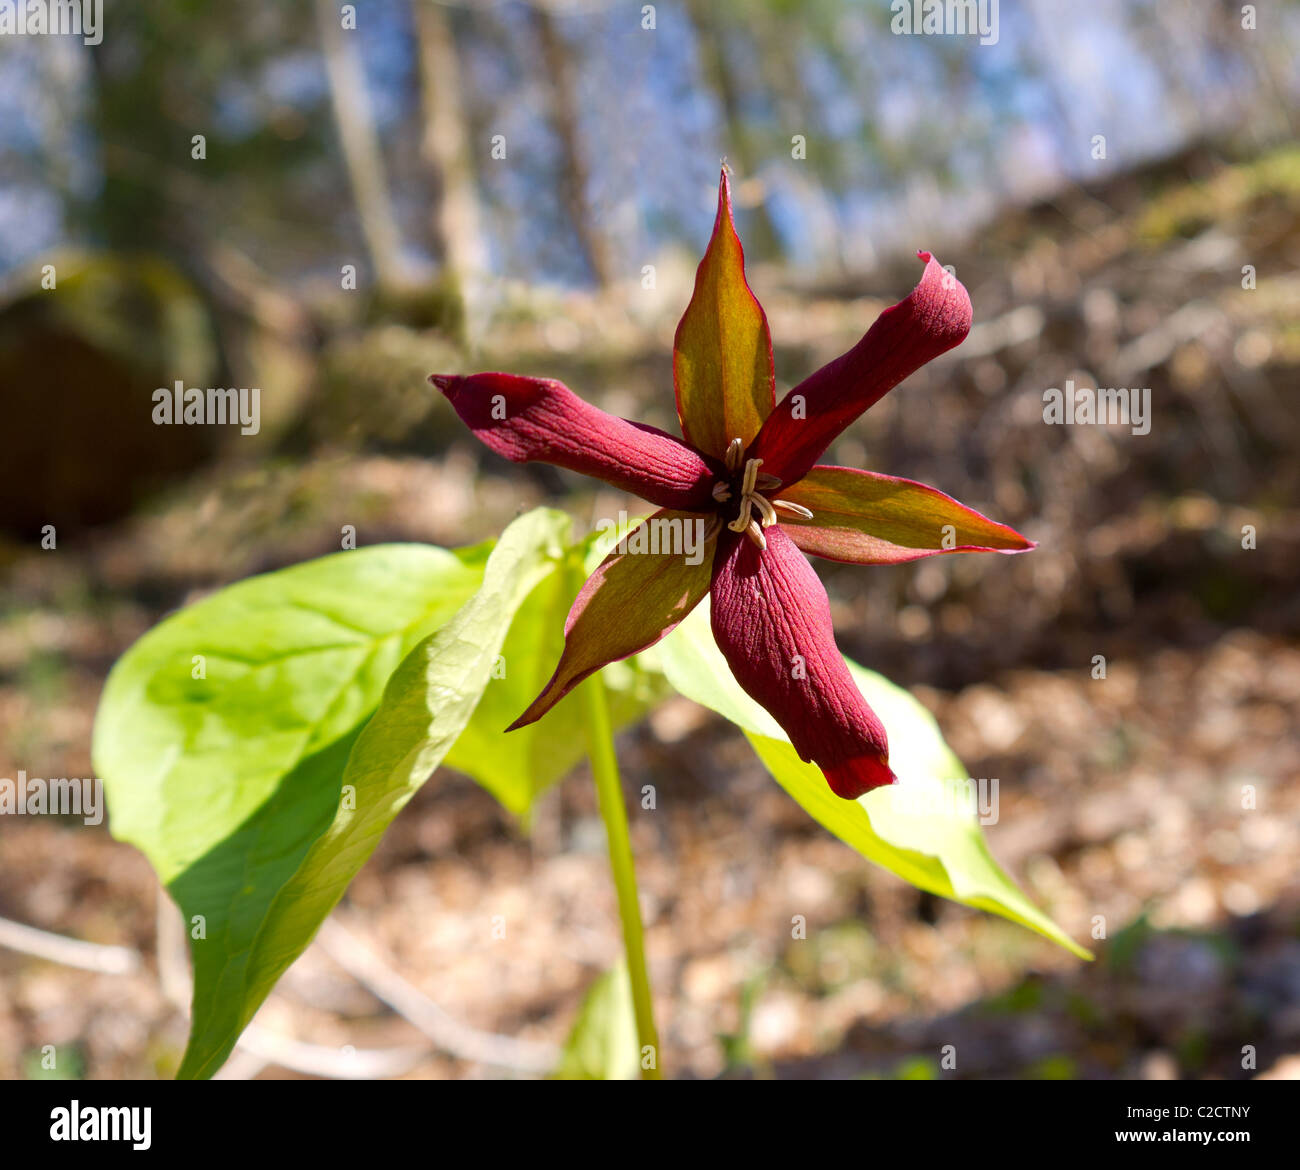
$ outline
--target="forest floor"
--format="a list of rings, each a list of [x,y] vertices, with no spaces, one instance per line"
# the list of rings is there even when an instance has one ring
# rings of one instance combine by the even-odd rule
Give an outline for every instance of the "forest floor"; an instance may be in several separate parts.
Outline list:
[[[814,824],[769,778],[737,731],[683,699],[670,700],[619,741],[627,792],[655,783],[658,809],[631,814],[667,1074],[677,1076],[1238,1078],[1300,1075],[1300,626],[1296,378],[1300,180],[1293,156],[1087,195],[1011,216],[956,264],[977,308],[969,342],[884,400],[836,446],[835,460],[928,481],[1040,541],[1028,557],[942,558],[889,570],[831,566],[824,572],[844,652],[916,690],[973,776],[1000,779],[1000,818],[986,830],[993,852],[1033,899],[1098,958],[1086,964],[1014,924],[921,893],[867,862]],[[431,399],[379,440],[361,423],[324,440],[306,423],[271,460],[214,462],[182,480],[134,515],[51,553],[4,549],[8,591],[0,622],[0,774],[92,775],[89,735],[102,682],[115,657],[165,613],[227,581],[337,549],[340,523],[356,524],[363,544],[396,539],[459,545],[490,535],[520,509],[562,499],[582,522],[630,503],[571,479],[488,459]],[[591,981],[620,956],[620,933],[590,778],[580,769],[545,796],[529,834],[468,778],[441,769],[399,817],[336,911],[342,925],[459,1022],[494,1033],[560,1044]],[[0,916],[73,938],[137,949],[144,963],[134,974],[94,974],[0,948],[0,1077],[39,1076],[42,1046],[63,1052],[60,1076],[171,1076],[184,1046],[185,1022],[158,969],[158,884],[140,853],[74,821],[12,817],[0,826]],[[662,309],[560,294],[489,338],[485,364],[558,376],[613,411],[671,426],[671,389],[664,389],[674,316],[668,292]],[[419,1032],[360,985],[320,941],[285,976],[257,1021],[262,1031],[341,1051],[422,1045]],[[840,351],[916,274],[903,266],[876,274],[870,299],[798,287],[775,271],[750,274],[771,319],[782,387]],[[1097,372],[1150,384],[1158,408],[1151,432],[1043,425],[1041,390]],[[359,398],[393,418],[385,388],[421,396],[419,337]],[[484,1076],[497,1070],[440,1052],[413,1059],[405,1076]],[[242,1052],[228,1070],[237,1075],[298,1075]],[[1240,289],[1241,256],[1261,257],[1257,300]],[[807,938],[791,937],[792,916],[806,917]],[[330,417],[330,402],[317,401],[303,417]]]

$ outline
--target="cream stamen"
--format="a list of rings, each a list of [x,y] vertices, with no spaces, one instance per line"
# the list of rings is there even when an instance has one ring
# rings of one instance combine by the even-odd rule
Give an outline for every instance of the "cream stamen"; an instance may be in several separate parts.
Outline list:
[[[744,533],[761,549],[767,548],[763,529],[773,526],[779,522],[778,510],[805,519],[812,519],[812,512],[800,505],[783,500],[770,501],[762,493],[778,487],[782,484],[780,477],[760,472],[763,458],[751,458],[745,462],[736,517],[728,523],[728,528],[737,533]],[[724,460],[729,471],[735,472],[743,455],[743,440],[735,437],[728,446]],[[712,489],[713,498],[720,503],[728,501],[732,495],[730,485],[719,481]]]
[[[745,532],[750,524],[755,495],[754,487],[762,459],[751,459],[746,463],[742,482],[740,502],[737,517],[729,523],[729,528],[738,533]],[[733,447],[741,440],[733,440]]]
[[[761,494],[753,493],[750,498],[754,506],[760,513],[762,527],[767,528],[777,523],[778,517],[772,504]]]
[[[779,511],[784,511],[804,519],[813,519],[813,514],[810,510],[803,506],[786,500],[776,499],[771,502],[772,507]]]

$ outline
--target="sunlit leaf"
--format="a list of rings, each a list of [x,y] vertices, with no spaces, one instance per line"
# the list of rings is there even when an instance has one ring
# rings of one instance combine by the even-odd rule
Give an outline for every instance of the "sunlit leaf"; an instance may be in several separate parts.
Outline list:
[[[249,870],[268,850],[246,842],[227,857],[221,871],[242,866],[245,879],[220,940],[191,943],[195,961],[195,994],[190,1042],[179,1076],[200,1078],[214,1073],[276,981],[305,948],[402,807],[431,774],[467,722],[483,690],[517,608],[561,558],[570,521],[561,513],[540,509],[520,517],[508,527],[488,559],[478,591],[439,628],[413,647],[390,677],[374,714],[351,745],[340,783],[336,774],[328,788],[335,800],[332,818],[314,838],[293,871],[276,882],[253,880]],[[182,907],[215,899],[215,892],[185,875],[173,890],[183,887]],[[279,809],[261,831],[269,838],[291,832],[301,822],[289,809]],[[272,888],[274,895],[266,905],[261,895]]]
[[[237,583],[171,616],[137,641],[115,665],[105,685],[94,728],[93,754],[96,770],[105,782],[113,834],[145,851],[165,885],[202,872],[225,879],[200,911],[209,915],[208,938],[245,879],[246,864],[231,861],[234,844],[262,839],[265,859],[274,871],[290,873],[311,839],[326,827],[337,805],[339,778],[355,735],[374,709],[388,677],[411,646],[454,614],[479,585],[487,552],[483,547],[453,552],[421,545],[385,545],[340,553]],[[281,835],[263,836],[274,814],[288,811],[293,821]]]
[[[817,766],[801,761],[775,720],[739,687],[713,640],[706,605],[701,605],[655,649],[654,657],[678,692],[724,716],[742,729],[772,776],[812,817],[859,853],[922,889],[1009,918],[1049,938],[1082,958],[1091,958],[1026,898],[989,852],[976,816],[959,814],[951,801],[952,784],[966,779],[966,770],[945,742],[932,716],[916,699],[881,676],[849,662],[855,681],[890,733],[890,763],[901,783],[874,791],[852,802],[834,796]]]
[[[618,965],[601,975],[586,993],[576,1021],[566,1042],[561,1059],[553,1075],[556,1079],[597,1080],[632,1080],[640,1077],[640,1051],[631,986],[625,962],[620,961]]]

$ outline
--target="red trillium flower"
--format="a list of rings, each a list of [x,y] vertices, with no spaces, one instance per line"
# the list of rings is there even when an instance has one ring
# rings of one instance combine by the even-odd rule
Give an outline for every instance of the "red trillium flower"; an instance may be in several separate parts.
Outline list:
[[[899,382],[967,337],[973,316],[967,291],[927,252],[918,253],[926,268],[911,295],[882,313],[858,344],[775,401],[772,348],[765,314],[747,284],[724,169],[712,239],[698,269],[693,296],[676,332],[673,361],[677,411],[685,441],[656,428],[617,418],[589,405],[558,381],[496,373],[431,377],[462,420],[488,448],[516,462],[542,461],[590,475],[647,500],[661,509],[645,522],[702,519],[706,555],[695,565],[677,549],[652,552],[665,543],[631,536],[588,579],[567,615],[565,650],[550,682],[509,730],[534,722],[596,669],[658,643],[709,593],[714,637],[741,687],[780,723],[800,756],[819,765],[836,795],[851,799],[892,781],[885,728],[862,697],[835,643],[828,597],[805,553],[857,564],[897,564],[940,553],[975,551],[1020,552],[1035,544],[923,483],[816,462],[838,434]]]

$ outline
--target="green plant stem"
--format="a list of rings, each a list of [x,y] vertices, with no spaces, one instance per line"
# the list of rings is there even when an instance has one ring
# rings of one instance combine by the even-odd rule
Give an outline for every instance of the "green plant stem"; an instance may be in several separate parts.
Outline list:
[[[581,685],[586,704],[588,749],[602,817],[606,828],[611,869],[617,894],[641,1053],[649,1046],[654,1054],[653,1068],[645,1068],[642,1060],[642,1080],[660,1080],[658,1038],[653,1016],[652,1000],[646,965],[642,925],[628,823],[614,747],[606,692],[603,680],[598,671]]]

